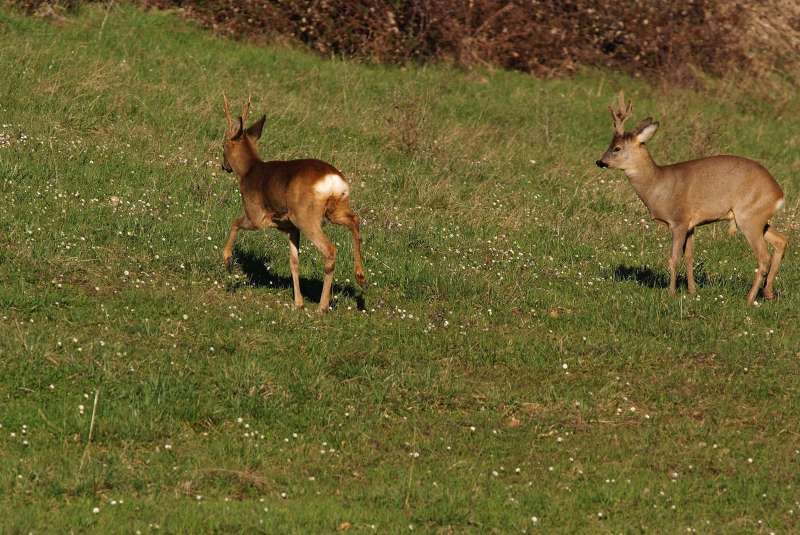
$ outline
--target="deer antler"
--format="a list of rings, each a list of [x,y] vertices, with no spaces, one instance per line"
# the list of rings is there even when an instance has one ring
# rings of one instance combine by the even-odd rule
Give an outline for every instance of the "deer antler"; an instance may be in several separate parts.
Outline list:
[[[624,97],[624,92],[621,90],[618,95],[618,102],[616,110],[611,106],[609,106],[609,111],[611,112],[613,120],[615,132],[620,135],[624,134],[624,122],[632,116],[632,103],[629,101],[626,107]]]
[[[249,95],[246,103],[243,108],[242,115],[242,125],[246,125],[249,113],[250,106],[251,102],[251,95]]]
[[[224,92],[223,91],[224,109],[228,126],[227,130],[230,134],[233,130],[233,120],[231,116],[230,111],[228,100]]]

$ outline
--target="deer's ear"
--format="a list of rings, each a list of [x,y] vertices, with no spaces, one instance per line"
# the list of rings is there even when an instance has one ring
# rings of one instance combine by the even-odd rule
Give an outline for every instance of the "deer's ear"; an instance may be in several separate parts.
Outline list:
[[[639,123],[633,130],[634,133],[638,135],[644,128],[654,123],[652,117],[646,117],[646,118],[639,122]]]
[[[262,117],[248,128],[246,131],[247,136],[255,140],[257,140],[261,137],[266,118],[263,114]]]
[[[231,138],[231,140],[235,140],[235,141],[240,139],[244,131],[242,116],[238,117],[238,123],[236,127],[235,128],[235,132]]]
[[[650,140],[657,130],[660,124],[656,122],[649,122],[648,120],[648,124],[643,125],[636,135],[637,141],[640,143],[644,143]]]

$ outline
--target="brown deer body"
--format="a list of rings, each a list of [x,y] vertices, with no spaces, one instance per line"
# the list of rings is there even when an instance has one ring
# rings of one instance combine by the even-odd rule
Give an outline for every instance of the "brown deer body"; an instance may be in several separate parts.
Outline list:
[[[329,308],[336,254],[336,248],[321,229],[324,220],[348,227],[353,236],[355,277],[362,288],[365,284],[361,255],[360,219],[349,207],[350,187],[338,170],[328,163],[313,158],[287,161],[262,161],[257,154],[256,144],[261,135],[266,117],[264,116],[248,128],[244,128],[249,109],[249,100],[237,122],[231,118],[228,104],[225,98],[225,110],[228,126],[224,146],[223,169],[238,176],[244,214],[233,220],[228,240],[223,251],[223,259],[229,270],[232,266],[233,247],[239,230],[254,230],[274,228],[288,234],[290,249],[290,261],[295,307],[303,307],[303,301],[299,281],[299,241],[301,231],[317,248],[324,258],[324,278],[318,311],[324,312]]]
[[[676,290],[677,270],[681,257],[685,255],[688,291],[691,295],[697,291],[693,270],[693,236],[695,227],[720,220],[730,220],[730,231],[735,232],[737,226],[742,231],[755,254],[758,263],[752,287],[747,296],[748,303],[753,304],[766,277],[763,294],[766,299],[774,298],[773,284],[787,245],[787,238],[770,226],[769,221],[784,204],[784,195],[779,185],[766,169],[755,161],[735,156],[716,156],[662,166],[654,162],[645,145],[657,130],[658,124],[647,118],[632,131],[625,132],[623,124],[631,115],[631,104],[625,105],[623,96],[620,92],[618,109],[611,109],[615,130],[610,146],[600,160],[595,163],[600,167],[609,167],[623,170],[653,218],[669,227],[672,234],[672,245],[669,260],[670,279],[669,290],[673,295]],[[768,250],[767,242],[774,248],[771,256]]]

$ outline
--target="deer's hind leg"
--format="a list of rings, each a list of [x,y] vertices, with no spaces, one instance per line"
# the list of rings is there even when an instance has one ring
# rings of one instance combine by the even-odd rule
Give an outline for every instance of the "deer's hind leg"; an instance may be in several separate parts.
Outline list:
[[[322,293],[321,293],[318,311],[323,313],[330,308],[331,291],[334,274],[336,255],[336,247],[324,233],[321,227],[321,222],[306,228],[302,229],[305,233],[308,239],[315,245],[322,255],[324,263],[324,273]]]
[[[733,211],[729,211],[726,218],[729,222],[728,224],[727,235],[732,236],[737,232],[737,225],[735,217]]]
[[[765,238],[765,234],[766,224],[758,222],[750,222],[744,223],[740,221],[739,227],[753,250],[757,260],[757,265],[752,286],[750,291],[747,296],[747,300],[750,305],[754,304],[758,291],[767,275],[770,261],[770,257]]]
[[[786,236],[768,226],[763,238],[773,247],[773,252],[771,257],[769,271],[766,280],[766,284],[763,291],[765,299],[773,299],[774,295],[773,284],[782,260],[788,240]]]
[[[334,273],[336,256],[336,247],[322,230],[322,223],[329,206],[328,201],[320,199],[302,205],[289,215],[291,221],[321,253],[324,263],[324,271],[323,286],[318,311],[323,312],[327,311],[330,305],[331,291]]]
[[[302,204],[289,214],[289,218],[293,225],[299,229],[314,245],[321,253],[324,263],[324,271],[323,286],[318,311],[323,312],[329,310],[336,255],[336,247],[322,230],[322,223],[329,206],[329,201],[325,199],[317,199]]]
[[[355,277],[358,283],[361,287],[365,287],[366,281],[363,269],[361,249],[362,243],[360,229],[360,219],[358,215],[350,209],[349,198],[345,197],[334,202],[332,207],[327,211],[326,216],[331,223],[342,225],[348,227],[353,236]]]

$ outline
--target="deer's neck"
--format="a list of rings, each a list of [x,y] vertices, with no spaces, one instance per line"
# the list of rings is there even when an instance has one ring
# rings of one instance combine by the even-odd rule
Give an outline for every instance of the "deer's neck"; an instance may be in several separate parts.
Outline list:
[[[631,184],[634,188],[641,200],[651,209],[650,202],[655,189],[658,184],[661,177],[661,169],[654,161],[648,151],[643,151],[643,154],[633,166],[624,170]]]
[[[253,168],[260,160],[260,159],[255,151],[243,148],[243,150],[237,151],[229,161],[231,167],[236,174],[241,178],[247,177]]]

